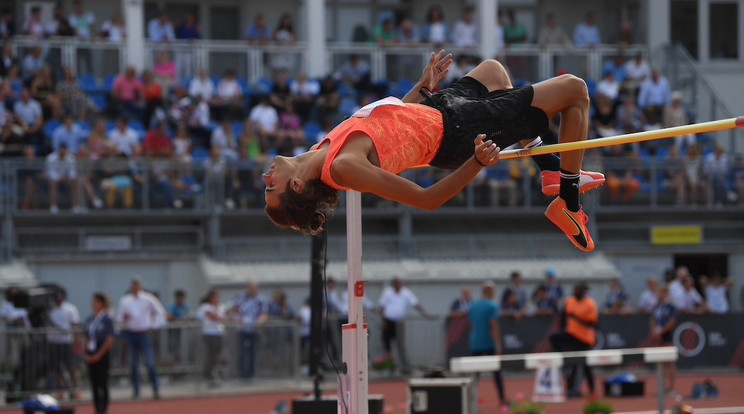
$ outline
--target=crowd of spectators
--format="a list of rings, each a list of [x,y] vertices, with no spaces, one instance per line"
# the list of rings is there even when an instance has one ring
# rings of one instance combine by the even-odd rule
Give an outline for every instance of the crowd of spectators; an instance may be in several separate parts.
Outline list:
[[[63,207],[80,214],[91,208],[130,208],[147,205],[153,208],[181,208],[195,204],[201,196],[219,208],[260,207],[263,184],[259,175],[272,155],[294,155],[308,149],[344,118],[363,105],[388,94],[401,95],[408,91],[389,87],[387,82],[372,82],[370,64],[361,55],[351,54],[338,70],[319,80],[300,73],[292,77],[296,53],[273,52],[268,57],[273,76],[253,86],[229,68],[218,78],[201,69],[195,76],[183,76],[186,55],[159,48],[151,68],[140,72],[130,66],[124,73],[107,79],[103,88],[90,88],[90,77],[80,79],[40,45],[19,58],[11,44],[4,46],[0,69],[0,154],[23,160],[26,167],[18,169],[19,209],[47,208],[55,214]],[[691,135],[649,144],[610,147],[594,158],[607,176],[607,200],[612,203],[629,203],[652,186],[672,195],[677,204],[720,206],[729,202],[744,202],[744,159],[731,157],[705,137]],[[591,138],[694,123],[694,114],[686,108],[682,94],[671,90],[668,80],[648,63],[642,52],[628,59],[619,48],[619,55],[606,63],[600,80],[587,80],[593,100]],[[473,7],[465,7],[460,18],[450,28],[440,6],[432,5],[421,26],[405,16],[386,16],[378,26],[354,40],[374,42],[381,47],[416,43],[436,48],[452,46],[475,56],[480,37]],[[42,38],[52,36],[102,37],[116,43],[126,36],[120,14],[97,26],[96,17],[77,0],[68,16],[57,6],[52,22],[42,22],[41,10],[35,6],[20,29],[14,25],[12,12],[4,11],[0,33],[6,40],[17,33]],[[590,48],[604,43],[596,17],[591,11],[570,37],[551,13],[538,34],[528,32],[515,10],[503,10],[498,18],[499,47],[535,42],[543,47]],[[475,205],[516,205],[530,194],[539,194],[538,172],[528,161],[508,161],[482,173],[474,183]],[[197,15],[190,14],[176,26],[163,11],[147,24],[147,35],[153,43],[191,42],[202,38]],[[291,14],[283,14],[273,28],[261,13],[245,30],[244,39],[253,45],[291,45],[298,40]],[[475,57],[461,52],[445,84],[467,73],[473,66]],[[441,177],[437,172],[419,171],[416,181],[427,186]],[[631,41],[632,25],[626,23],[617,42],[622,45]],[[389,61],[399,68],[414,68],[403,54]],[[91,65],[90,50],[81,50],[79,65]],[[464,194],[452,203],[467,203]]]

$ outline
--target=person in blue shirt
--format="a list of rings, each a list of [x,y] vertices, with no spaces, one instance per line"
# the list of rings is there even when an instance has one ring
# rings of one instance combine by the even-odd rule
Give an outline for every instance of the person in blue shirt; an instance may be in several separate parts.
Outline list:
[[[115,336],[114,323],[108,312],[108,300],[103,293],[94,293],[92,300],[93,315],[86,321],[84,332],[87,343],[85,358],[88,368],[94,406],[96,414],[104,414],[108,411],[109,399],[109,388],[110,352],[114,344]]]
[[[179,289],[174,292],[174,302],[168,309],[168,321],[171,323],[177,323],[184,322],[192,316],[190,306],[186,303],[187,297],[186,293],[182,290]],[[168,343],[171,354],[175,362],[180,362],[181,358],[181,329],[177,327],[176,328],[168,330]]]
[[[65,144],[70,152],[75,156],[78,152],[79,148],[87,137],[85,132],[80,126],[76,124],[73,116],[69,114],[65,115],[63,123],[54,129],[52,133],[52,145],[54,151],[58,151],[61,145]]]
[[[255,23],[247,28],[243,37],[249,42],[264,43],[269,42],[273,40],[273,34],[272,30],[269,26],[263,14],[258,14],[255,18]]]
[[[678,311],[670,300],[669,289],[667,285],[660,287],[658,295],[659,304],[652,314],[650,323],[651,327],[651,336],[656,345],[661,346],[667,346],[672,344],[672,338],[674,330],[676,326]],[[676,377],[676,367],[674,362],[663,363],[663,368],[665,377],[666,391],[667,394],[674,394],[674,388]]]
[[[496,285],[492,282],[488,281],[483,284],[482,291],[482,298],[471,305],[468,317],[471,329],[470,342],[470,353],[475,356],[490,355],[501,355],[503,351],[499,324],[500,310],[498,305],[493,302],[496,294]],[[495,385],[499,396],[499,400],[502,405],[508,405],[508,401],[505,399],[503,382],[500,371],[494,371],[493,376]]]

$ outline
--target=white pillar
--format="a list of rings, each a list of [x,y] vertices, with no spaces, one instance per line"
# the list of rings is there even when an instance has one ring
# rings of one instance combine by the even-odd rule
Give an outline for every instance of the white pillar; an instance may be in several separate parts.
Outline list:
[[[646,0],[647,10],[647,42],[651,53],[655,52],[662,46],[670,43],[671,31],[670,18],[671,20],[670,4],[672,0]]]
[[[478,6],[477,10],[480,35],[480,42],[479,51],[482,59],[490,59],[495,57],[498,52],[496,41],[496,28],[498,4],[498,0],[478,0]]]
[[[126,66],[133,66],[139,71],[145,68],[145,39],[144,0],[121,0],[122,12],[124,18],[127,36],[125,41],[126,47]]]
[[[325,19],[325,0],[306,0],[306,15],[307,21],[305,25],[307,29],[307,49],[305,52],[307,66],[307,73],[310,78],[319,78],[325,76],[327,71],[326,64]]]

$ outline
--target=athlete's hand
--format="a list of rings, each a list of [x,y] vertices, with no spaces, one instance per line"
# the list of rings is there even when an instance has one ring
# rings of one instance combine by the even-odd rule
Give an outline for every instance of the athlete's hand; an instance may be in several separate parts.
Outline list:
[[[453,62],[452,54],[446,53],[444,48],[437,53],[432,52],[429,63],[423,71],[420,83],[422,87],[425,87],[432,91],[436,89],[439,84],[449,75],[449,69]]]
[[[475,150],[474,157],[476,161],[483,166],[488,167],[492,167],[499,163],[500,159],[500,148],[491,140],[485,140],[486,136],[485,134],[479,134],[474,141],[475,145]]]

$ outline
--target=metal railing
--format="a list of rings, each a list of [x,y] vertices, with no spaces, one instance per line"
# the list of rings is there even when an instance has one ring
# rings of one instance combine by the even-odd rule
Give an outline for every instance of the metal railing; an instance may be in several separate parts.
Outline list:
[[[310,52],[304,42],[282,45],[255,45],[236,40],[200,40],[193,42],[178,42],[166,44],[146,42],[144,53],[146,67],[151,68],[157,64],[160,54],[166,51],[168,59],[177,63],[180,79],[187,79],[197,74],[199,69],[207,69],[211,76],[221,76],[227,68],[235,70],[237,75],[253,84],[264,78],[272,78],[277,69],[287,70],[291,77],[307,71],[307,56]],[[506,63],[515,79],[534,81],[550,78],[560,71],[566,71],[588,79],[600,80],[604,63],[617,55],[632,56],[640,52],[648,55],[647,46],[642,44],[631,45],[621,49],[615,45],[607,44],[594,48],[569,49],[562,47],[542,48],[531,43],[507,48],[499,52],[499,58]],[[79,75],[92,75],[100,79],[123,73],[126,66],[126,44],[100,40],[86,41],[74,38],[55,38],[40,40],[32,37],[15,36],[10,43],[21,58],[38,46],[44,48],[48,61],[55,67],[70,67]],[[385,46],[367,43],[328,42],[326,60],[329,73],[337,71],[347,62],[350,55],[359,55],[369,63],[373,80],[385,80],[393,82],[418,79],[422,69],[428,60],[431,48],[424,44]],[[451,52],[457,55],[478,56],[477,50],[450,48]]]

